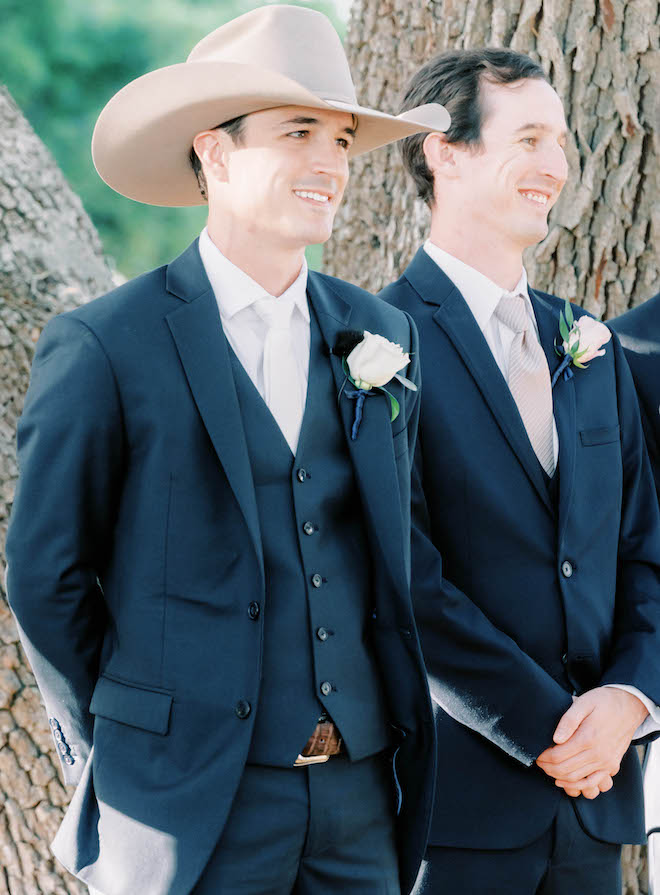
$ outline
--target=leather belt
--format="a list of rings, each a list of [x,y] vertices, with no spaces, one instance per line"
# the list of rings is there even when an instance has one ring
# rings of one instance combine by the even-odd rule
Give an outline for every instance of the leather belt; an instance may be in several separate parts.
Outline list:
[[[330,757],[339,754],[344,751],[343,741],[336,726],[332,720],[326,718],[318,722],[313,733],[302,751],[294,762],[294,766],[304,766],[328,761]]]

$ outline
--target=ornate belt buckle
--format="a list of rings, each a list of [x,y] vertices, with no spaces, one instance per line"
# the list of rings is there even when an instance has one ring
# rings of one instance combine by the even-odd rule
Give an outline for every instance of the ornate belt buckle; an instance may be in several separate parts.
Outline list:
[[[314,764],[327,762],[330,756],[326,754],[327,755],[320,755],[304,756],[300,754],[294,763],[294,766],[302,766]]]

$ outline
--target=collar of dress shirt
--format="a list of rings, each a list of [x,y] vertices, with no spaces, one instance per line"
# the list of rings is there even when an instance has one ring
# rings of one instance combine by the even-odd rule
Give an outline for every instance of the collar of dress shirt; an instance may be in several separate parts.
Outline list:
[[[229,319],[253,304],[256,300],[267,297],[276,299],[241,269],[227,259],[212,241],[205,226],[199,238],[199,248],[201,259],[214,292],[222,319]],[[292,284],[279,298],[290,298],[308,323],[310,318],[306,294],[308,267],[304,258],[299,275]]]
[[[488,324],[503,294],[523,295],[528,313],[536,326],[535,318],[529,297],[527,276],[524,266],[516,287],[509,292],[475,269],[440,248],[429,240],[424,243],[425,251],[452,281],[462,294],[483,333]]]

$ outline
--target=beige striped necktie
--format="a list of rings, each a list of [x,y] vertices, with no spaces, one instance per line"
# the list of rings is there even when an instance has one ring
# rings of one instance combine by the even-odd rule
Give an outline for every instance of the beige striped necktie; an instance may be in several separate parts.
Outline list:
[[[519,411],[530,441],[540,463],[550,477],[554,474],[553,421],[553,407],[550,375],[546,356],[537,338],[529,316],[523,296],[505,293],[500,300],[495,312],[496,317],[515,334],[510,353],[508,371],[508,385]]]

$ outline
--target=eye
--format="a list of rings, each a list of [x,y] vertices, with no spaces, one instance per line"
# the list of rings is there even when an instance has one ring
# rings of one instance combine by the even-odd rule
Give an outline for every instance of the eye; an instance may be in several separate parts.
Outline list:
[[[347,138],[341,137],[336,140],[336,144],[347,150],[350,148],[352,141]]]
[[[309,130],[302,129],[287,133],[287,135],[296,138],[300,138],[304,137],[309,134]]]
[[[528,136],[523,138],[522,137],[522,142],[527,144],[528,145],[532,146],[536,146],[537,142],[538,142],[536,137],[532,136]]]

